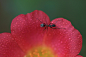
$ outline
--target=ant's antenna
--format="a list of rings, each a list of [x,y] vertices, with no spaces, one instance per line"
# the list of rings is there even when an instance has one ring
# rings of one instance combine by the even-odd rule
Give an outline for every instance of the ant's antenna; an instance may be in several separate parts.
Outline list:
[[[57,29],[67,29],[65,28],[58,28],[57,26]]]
[[[44,22],[41,21],[37,18],[42,24]]]

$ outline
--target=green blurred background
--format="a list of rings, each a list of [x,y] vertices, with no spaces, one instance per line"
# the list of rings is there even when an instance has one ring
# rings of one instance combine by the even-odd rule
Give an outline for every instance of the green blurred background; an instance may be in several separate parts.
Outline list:
[[[86,0],[0,0],[0,33],[5,32],[11,32],[10,29],[10,27],[12,19],[16,17],[17,15],[22,14],[26,14],[31,12],[35,10],[41,10],[45,12],[50,18],[52,20],[56,18],[62,17],[67,19],[67,20],[71,21],[72,25],[81,32],[83,39],[83,46],[81,51],[80,54],[81,55],[85,57],[86,57]]]

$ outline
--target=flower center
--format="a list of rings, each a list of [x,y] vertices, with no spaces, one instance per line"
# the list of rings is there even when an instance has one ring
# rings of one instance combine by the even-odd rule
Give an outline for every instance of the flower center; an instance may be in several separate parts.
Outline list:
[[[26,56],[24,57],[56,57],[55,54],[53,54],[52,50],[50,48],[44,47],[38,47],[30,49]]]

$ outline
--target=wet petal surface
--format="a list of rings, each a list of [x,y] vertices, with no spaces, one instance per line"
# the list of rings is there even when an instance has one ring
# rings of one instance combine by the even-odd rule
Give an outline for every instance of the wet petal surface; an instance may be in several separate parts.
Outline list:
[[[46,31],[47,30],[43,30],[46,28],[44,27],[39,26],[43,23],[48,24],[50,23],[50,19],[49,18],[44,12],[37,10],[36,10],[32,12],[27,14],[26,15],[22,14],[14,18],[11,24],[11,31],[12,35],[15,39],[21,48],[26,52],[28,51],[26,50],[28,50],[32,47],[42,45],[43,43],[43,38]]]
[[[44,38],[45,38],[45,44],[53,49],[55,53],[56,55],[57,53],[58,57],[73,57],[77,55],[77,53],[78,55],[82,47],[82,37],[79,31],[74,28],[71,23],[71,22],[63,18],[56,18],[58,19],[54,19],[51,23],[56,24],[57,29],[53,29],[52,28],[48,29],[48,33],[46,34]],[[57,28],[61,28],[61,29],[59,29]],[[62,28],[66,28],[64,29],[62,29]]]
[[[4,33],[0,34],[0,57],[24,57],[25,54],[24,53],[20,48],[16,42],[15,42],[10,33]]]

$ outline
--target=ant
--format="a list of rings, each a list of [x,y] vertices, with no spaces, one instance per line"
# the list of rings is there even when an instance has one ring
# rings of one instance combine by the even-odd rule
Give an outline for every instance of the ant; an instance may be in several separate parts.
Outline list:
[[[37,18],[42,24],[40,24],[41,27],[45,27],[44,31],[46,28],[48,31],[48,27],[52,28],[53,29],[66,29],[64,28],[60,28],[56,27],[56,25],[52,23],[49,24],[49,25],[42,22]],[[60,21],[60,20],[59,19],[59,21]],[[57,23],[57,22],[56,21],[56,23]]]

